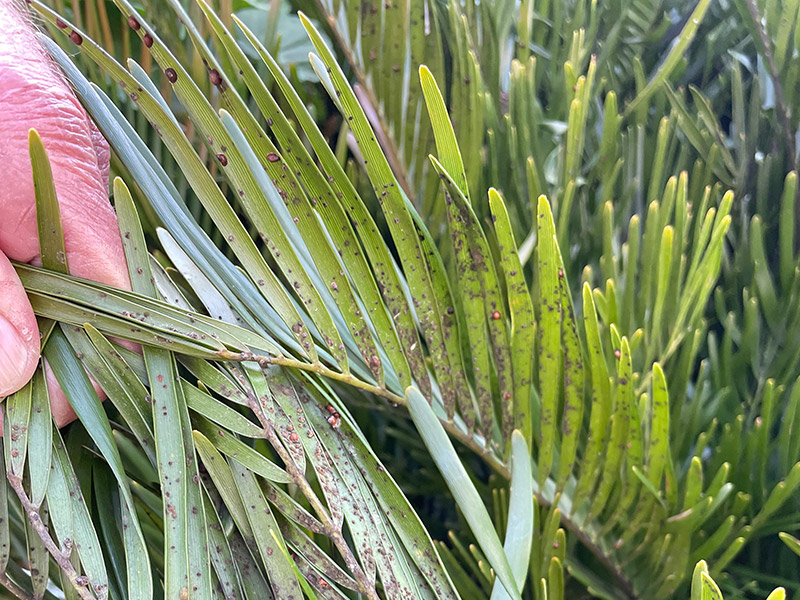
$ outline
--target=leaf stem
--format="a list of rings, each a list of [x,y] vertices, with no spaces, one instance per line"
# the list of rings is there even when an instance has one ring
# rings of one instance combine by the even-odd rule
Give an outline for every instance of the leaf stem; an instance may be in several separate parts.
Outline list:
[[[250,391],[246,390],[249,408],[255,413],[264,430],[264,436],[284,463],[286,470],[316,513],[322,525],[322,533],[330,539],[341,555],[347,567],[357,582],[361,593],[371,600],[379,600],[378,595],[343,536],[342,532],[334,524],[327,510],[314,491],[305,476],[298,468],[295,462],[289,454],[275,431],[273,422],[265,415],[262,407],[257,398]],[[250,353],[242,353],[240,360],[256,361],[262,368],[270,364],[280,363],[268,363],[267,357],[256,357]]]
[[[261,356],[249,352],[241,353],[234,353],[227,351],[223,351],[218,354],[226,360],[257,362],[262,368],[269,365],[275,365],[317,373],[322,376],[362,390],[384,399],[394,404],[408,407],[405,398],[385,388],[362,381],[350,373],[341,373],[330,368],[319,362],[309,363],[283,356]],[[510,479],[510,469],[494,452],[479,441],[470,433],[451,420],[441,420],[445,430],[455,439],[482,458],[493,470],[506,479]]]
[[[363,381],[348,373],[341,373],[333,370],[320,363],[309,363],[283,356],[261,356],[250,352],[238,353],[224,351],[219,353],[222,359],[240,362],[257,362],[262,369],[270,364],[312,372],[373,394],[398,405],[407,406],[405,398],[386,389]],[[333,528],[327,513],[301,473],[297,472],[294,463],[278,439],[271,425],[262,413],[260,405],[248,394],[250,404],[268,435],[268,439],[274,447],[285,464],[289,473],[294,479],[320,516],[326,532],[336,544],[337,539],[327,533],[333,530],[341,538],[341,534]],[[562,513],[561,521],[565,528],[577,538],[598,560],[611,574],[620,590],[629,598],[635,597],[633,587],[609,555],[604,552],[600,546],[579,524],[568,517],[566,513]],[[506,480],[510,480],[511,475],[509,467],[489,449],[482,445],[470,434],[458,426],[454,421],[442,420],[442,425],[451,436],[481,457],[495,472]],[[547,508],[554,503],[540,492],[534,493],[540,505]],[[349,546],[341,539],[342,547],[350,553]],[[303,482],[308,488],[308,494],[304,488],[299,482]]]
[[[10,485],[18,497],[33,529],[41,539],[45,547],[71,582],[81,600],[94,600],[94,596],[89,589],[89,581],[87,577],[78,574],[71,562],[69,552],[62,551],[54,541],[42,520],[38,509],[31,501],[25,492],[21,478],[10,472],[6,475]]]
[[[367,577],[340,531],[334,524],[329,514],[305,477],[299,470],[278,438],[272,423],[262,423],[265,428],[266,437],[284,463],[288,472],[298,487],[307,499],[317,514],[323,526],[324,534],[329,537],[340,553],[347,567],[355,578],[362,593],[371,600],[380,600],[373,586],[370,585]]]

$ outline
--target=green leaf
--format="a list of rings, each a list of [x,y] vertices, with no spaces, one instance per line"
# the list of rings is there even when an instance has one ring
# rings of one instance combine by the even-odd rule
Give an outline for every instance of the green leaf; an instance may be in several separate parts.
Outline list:
[[[436,158],[430,158],[441,180],[448,209],[448,218],[453,244],[455,248],[458,289],[466,319],[470,325],[467,329],[475,382],[476,394],[481,413],[482,428],[486,437],[490,439],[493,421],[493,402],[490,361],[494,364],[501,401],[500,406],[502,439],[503,445],[508,444],[513,428],[513,370],[504,304],[500,296],[497,274],[487,241],[467,198]]]
[[[4,437],[6,441],[5,454],[6,472],[21,478],[23,477],[28,445],[27,443],[32,399],[32,381],[7,398],[4,425]]]
[[[53,439],[53,465],[48,483],[47,497],[52,525],[61,544],[67,539],[72,541],[73,552],[77,552],[84,574],[88,577],[90,587],[97,590],[108,590],[108,578],[101,546],[78,480],[64,446],[60,433],[54,428]]]
[[[800,540],[789,534],[785,532],[779,532],[778,536],[784,544],[796,554],[800,557]]]
[[[454,183],[470,204],[466,174],[457,139],[445,105],[444,99],[433,74],[427,66],[421,65],[419,69],[419,77],[429,116],[439,157],[443,171],[449,173]]]
[[[795,264],[794,266],[795,221],[796,217],[794,208],[797,195],[797,173],[793,171],[787,174],[784,180],[783,194],[781,200],[781,206],[779,226],[780,253],[779,257],[780,261],[779,268],[781,285],[784,290],[789,288],[794,274]]]
[[[76,351],[82,355],[82,362],[118,410],[136,438],[138,443],[152,464],[156,465],[155,446],[152,429],[152,410],[148,402],[149,394],[130,366],[108,340],[92,326],[87,324],[85,328],[86,335],[81,334],[80,330],[70,328],[66,330],[71,344]]]
[[[591,503],[590,514],[598,515],[605,506],[618,479],[613,475],[618,469],[626,453],[627,439],[631,418],[631,411],[636,409],[633,405],[633,388],[631,355],[627,338],[623,337],[621,341],[621,350],[619,360],[614,409],[611,418],[611,430],[606,449],[599,484]]]
[[[675,295],[675,290],[670,289],[671,264],[673,253],[673,238],[674,230],[670,225],[662,230],[660,246],[657,277],[655,285],[655,301],[651,321],[649,345],[654,348],[660,347],[662,343],[662,332],[666,298]]]
[[[152,593],[153,586],[150,576],[150,567],[147,558],[147,547],[137,519],[133,499],[129,491],[127,475],[118,449],[112,435],[110,424],[96,393],[62,330],[66,326],[62,325],[62,329],[55,329],[45,350],[45,355],[65,395],[97,447],[99,451],[110,467],[120,488],[125,508],[123,514],[129,514],[126,524],[131,530],[132,537],[128,540],[131,565],[128,574],[128,590],[131,597],[146,597]]]
[[[440,297],[436,292],[434,277],[430,269],[430,260],[421,245],[408,202],[377,141],[375,134],[341,68],[318,32],[304,14],[299,13],[301,20],[321,58],[311,57],[312,63],[326,90],[346,119],[364,157],[363,164],[377,196],[382,200],[381,206],[405,272],[421,328],[432,357],[432,362],[445,398],[445,405],[455,406],[455,392],[460,386],[457,380],[462,377],[460,367],[460,356],[452,356],[443,332],[450,328],[451,317],[445,313],[452,305],[452,299],[445,306],[432,300]]]
[[[50,399],[48,391],[44,367],[40,365],[33,377],[30,416],[28,428],[28,469],[30,481],[30,499],[32,504],[37,507],[41,505],[46,493],[51,466],[52,430]]]
[[[236,488],[240,495],[264,565],[265,565],[269,582],[274,594],[295,594],[301,598],[302,591],[289,560],[275,544],[282,546],[286,543],[279,539],[273,538],[273,534],[279,534],[278,525],[272,512],[269,508],[253,474],[236,461],[231,459],[230,463],[236,484]]]
[[[573,509],[579,507],[596,483],[596,474],[602,463],[602,456],[608,432],[608,424],[612,403],[608,368],[602,342],[597,313],[591,289],[588,283],[583,284],[583,314],[592,384],[592,401],[587,444],[580,467],[580,473],[577,486],[573,496]]]
[[[312,587],[311,587],[298,568],[296,562],[292,560],[291,556],[288,551],[287,547],[280,534],[275,532],[274,530],[270,530],[269,532],[286,561],[292,568],[296,579],[300,585],[306,597],[310,600],[317,600],[317,597]]]
[[[295,340],[299,351],[315,360],[316,351],[301,317],[288,294],[275,275],[268,267],[251,238],[178,125],[174,116],[165,114],[163,104],[149,94],[128,72],[102,52],[89,37],[83,36],[82,47],[86,54],[103,66],[120,85],[137,90],[134,94],[138,106],[158,130],[206,210],[256,285],[254,293],[259,294],[273,306]],[[186,208],[179,218],[175,216],[175,200],[166,187],[169,183],[163,169],[159,178],[153,170],[154,157],[147,165],[147,154],[137,155],[137,151],[150,152],[140,141],[136,151],[131,148],[132,140],[124,134],[126,127],[129,135],[136,135],[117,110],[117,119],[110,111],[114,108],[110,100],[104,101],[75,68],[64,53],[46,38],[43,42],[55,59],[67,72],[80,97],[92,107],[95,118],[101,121],[102,130],[113,146],[119,148],[129,167],[136,174],[139,185],[156,193],[152,201],[163,210],[158,214],[171,218],[178,229],[188,216]],[[56,22],[57,15],[37,2],[34,7],[50,22]],[[234,271],[222,274],[229,279],[239,276],[238,285],[244,287],[251,285]],[[256,297],[250,296],[255,303]]]
[[[547,580],[547,598],[558,599],[564,599],[564,580],[563,567],[560,560],[556,557],[553,557],[550,562]]]
[[[29,153],[31,161],[35,197],[40,260],[44,268],[62,273],[68,273],[67,259],[61,220],[60,209],[56,193],[51,166],[45,147],[39,134],[35,129],[30,129],[29,134]],[[41,346],[44,347],[54,325],[53,321],[46,319],[39,323],[41,340]]]
[[[201,420],[198,424],[200,430],[218,451],[236,460],[249,470],[274,483],[291,483],[291,478],[282,468],[270,461],[257,451],[237,439],[229,432],[214,426],[210,421]],[[199,434],[195,432],[195,437]]]
[[[331,223],[337,224],[329,228],[334,238],[341,233],[342,237],[339,249],[344,248],[344,255],[349,257],[346,262],[378,332],[385,330],[386,325],[380,314],[376,315],[380,301],[375,287],[366,283],[373,279],[368,274],[366,256],[383,294],[383,299],[393,322],[412,373],[424,392],[430,389],[427,371],[424,365],[420,341],[394,260],[380,234],[372,216],[292,85],[279,66],[252,32],[234,15],[233,19],[273,75],[303,132],[307,137],[320,164],[320,176],[329,183],[331,189],[322,209],[331,211]],[[289,121],[289,117],[269,102],[271,96],[255,84],[254,97],[264,115],[273,121],[272,130],[284,148],[294,149],[291,153],[284,153],[288,161],[296,160],[307,168],[300,169],[302,177],[309,176],[308,164],[313,162]],[[383,339],[383,345],[402,382],[404,378],[403,361],[392,357],[401,352],[391,353],[395,343]],[[305,182],[311,190],[319,190],[321,183]],[[364,250],[363,254],[356,250],[359,237]],[[350,220],[359,227],[358,237]],[[246,78],[250,76],[247,68],[243,68]],[[342,198],[349,198],[352,202],[341,202]]]
[[[36,223],[39,236],[39,257],[44,268],[61,273],[70,273],[67,264],[67,251],[64,245],[64,233],[61,227],[61,214],[49,159],[41,138],[34,128],[28,131],[28,153],[30,154],[33,179],[33,189],[36,200]],[[39,324],[42,348],[46,344],[55,323],[49,319],[42,319]]]
[[[541,415],[541,437],[537,464],[539,471],[538,477],[540,488],[544,484],[552,469],[556,444],[556,427],[561,357],[564,352],[561,336],[562,320],[561,285],[559,279],[559,266],[561,262],[554,223],[548,201],[544,196],[540,196],[537,210],[539,274],[540,301],[539,350],[539,390],[542,404]]]
[[[68,273],[67,261],[63,233],[61,226],[61,216],[49,159],[40,135],[32,128],[29,132],[29,149],[33,173],[38,231],[40,243],[40,257],[43,268],[63,273]]]
[[[201,359],[185,356],[180,356],[180,364],[183,366],[208,388],[226,399],[244,406],[248,406],[248,399],[246,394],[232,377],[221,369],[216,367],[215,364]]]
[[[666,380],[662,368],[658,363],[653,363],[653,370],[652,411],[649,446],[647,453],[647,478],[656,489],[660,488],[662,477],[666,463],[671,461],[669,442],[670,438],[669,399]]]
[[[700,560],[694,568],[691,583],[691,600],[703,600],[702,595],[702,586],[703,582],[702,578],[703,574],[708,574],[708,568],[705,560]]]
[[[722,594],[714,580],[706,573],[701,573],[701,600],[723,600]]]
[[[234,564],[240,577],[245,595],[248,600],[258,600],[262,598],[270,597],[271,591],[260,571],[259,567],[253,558],[239,534],[235,533],[230,537],[231,551]]]
[[[557,479],[557,489],[562,490],[573,470],[583,427],[583,418],[585,398],[585,375],[583,349],[578,334],[574,308],[564,265],[558,252],[558,276],[560,291],[560,303],[563,362],[563,384],[564,394],[563,411],[561,427],[562,437]]]
[[[248,541],[252,539],[253,533],[249,523],[242,499],[239,495],[237,485],[230,468],[224,457],[219,453],[213,445],[202,433],[195,431],[193,435],[196,450],[205,468],[208,472],[228,511],[241,535]]]
[[[647,84],[628,105],[625,112],[626,117],[635,111],[640,105],[645,103],[668,79],[672,72],[678,64],[691,43],[710,4],[710,0],[700,0],[689,17],[681,32],[677,38],[677,42],[671,47],[669,52]]]
[[[263,437],[263,429],[233,409],[204,392],[195,386],[182,379],[180,384],[188,407],[193,411],[220,425],[226,429],[244,436],[252,438]]]
[[[92,490],[96,507],[100,508],[96,513],[100,538],[104,546],[109,564],[110,578],[110,596],[123,596],[126,585],[126,566],[122,541],[116,507],[119,499],[112,472],[98,460],[92,467]]]
[[[509,596],[513,598],[520,598],[515,578],[482,500],[438,419],[423,396],[413,386],[406,389],[406,398],[411,416],[429,452],[446,482],[448,487],[480,546]]]
[[[786,500],[788,500],[800,485],[800,463],[796,463],[785,477],[783,481],[778,482],[772,490],[758,513],[753,518],[751,524],[754,530],[756,529],[767,521],[771,515],[775,513]]]
[[[630,218],[627,234],[627,243],[626,245],[627,253],[625,265],[625,278],[626,284],[620,313],[622,320],[622,325],[625,331],[629,331],[634,328],[636,321],[636,297],[635,295],[638,287],[627,282],[635,282],[638,269],[640,238],[640,219],[638,215],[635,215]]]
[[[236,568],[243,565],[235,564],[228,539],[224,531],[218,514],[206,490],[203,497],[204,501],[204,510],[208,525],[207,531],[210,547],[210,559],[219,583],[220,588],[226,600],[242,600],[242,586],[237,576]]]
[[[708,99],[694,86],[689,85],[689,90],[693,97],[695,110],[700,120],[705,126],[707,130],[715,142],[715,144],[727,169],[731,173],[736,173],[736,165],[727,146],[726,137],[720,127],[716,117]]]
[[[534,418],[531,397],[533,361],[535,349],[536,326],[532,299],[525,278],[507,209],[502,197],[496,189],[489,188],[489,202],[494,222],[500,256],[500,261],[505,281],[505,288],[511,319],[511,354],[513,366],[515,391],[514,392],[514,427],[520,430],[529,448],[533,447]]]
[[[210,573],[208,569],[208,545],[202,499],[193,447],[185,442],[191,441],[188,412],[178,383],[177,368],[174,357],[167,351],[143,348],[148,373],[153,414],[154,434],[160,484],[165,498],[163,503],[165,572],[165,594],[176,598],[192,589],[191,598],[211,598]],[[119,178],[114,181],[114,194],[118,219],[133,289],[153,297],[155,289],[148,264],[145,242],[138,216],[130,194]],[[132,265],[144,265],[143,269]]]
[[[644,235],[642,241],[642,265],[653,265],[658,264],[658,253],[662,232],[659,228],[661,207],[658,201],[654,200],[649,204],[646,218]],[[636,314],[638,322],[644,322],[644,318],[647,311],[652,310],[652,299],[655,282],[657,281],[657,270],[650,268],[642,268],[638,302],[636,306]]]
[[[528,572],[534,529],[534,485],[531,467],[531,459],[527,444],[521,432],[515,430],[512,435],[511,446],[511,466],[512,472],[506,534],[503,547],[519,590],[523,589]],[[498,580],[493,585],[491,600],[499,600],[511,597]]]
[[[778,310],[779,302],[773,279],[768,266],[765,250],[763,220],[757,215],[753,215],[750,226],[751,238],[750,243],[752,264],[754,269],[753,280],[758,297],[764,311],[764,317],[771,327],[776,327],[778,322]]]

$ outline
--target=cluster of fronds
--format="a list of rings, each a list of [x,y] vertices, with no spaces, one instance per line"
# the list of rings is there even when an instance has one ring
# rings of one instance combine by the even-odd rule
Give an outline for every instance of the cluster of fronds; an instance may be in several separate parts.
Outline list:
[[[731,598],[800,590],[796,572],[800,459],[800,258],[797,253],[796,108],[800,38],[797,2],[670,5],[658,1],[610,2],[296,2],[308,17],[273,1],[268,11],[175,1],[134,6],[126,0],[57,3],[56,10],[35,0],[29,3],[53,36],[41,39],[112,146],[113,193],[134,291],[121,291],[69,276],[48,159],[36,134],[31,138],[43,267],[16,265],[43,328],[44,355],[81,421],[60,432],[51,425],[44,371],[4,402],[6,487],[0,486],[0,582],[19,598],[357,598],[621,598],[722,597],[715,578]],[[86,373],[102,386],[110,401],[102,406]],[[141,343],[143,356],[126,349],[118,340]],[[433,541],[436,529],[449,532],[447,541]],[[311,65],[295,65],[299,48]]]

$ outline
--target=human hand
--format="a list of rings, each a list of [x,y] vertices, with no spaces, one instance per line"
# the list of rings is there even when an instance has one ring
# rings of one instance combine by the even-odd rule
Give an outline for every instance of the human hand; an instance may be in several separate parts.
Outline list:
[[[0,161],[3,180],[0,190],[0,399],[24,386],[34,373],[40,356],[40,338],[35,317],[24,290],[9,260],[38,264],[39,252],[34,190],[28,148],[28,131],[34,127],[40,135],[49,156],[61,212],[68,267],[73,275],[128,289],[130,285],[115,214],[108,201],[109,147],[37,40],[33,28],[15,0],[0,0]],[[48,368],[48,381],[54,418],[60,426],[76,417]]]

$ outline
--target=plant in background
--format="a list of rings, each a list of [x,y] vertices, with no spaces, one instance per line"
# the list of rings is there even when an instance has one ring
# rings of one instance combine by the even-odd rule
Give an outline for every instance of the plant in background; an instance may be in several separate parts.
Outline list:
[[[41,38],[113,148],[113,195],[134,290],[130,293],[71,277],[63,260],[58,208],[46,155],[35,133],[31,143],[43,267],[16,265],[45,333],[44,354],[81,421],[60,432],[51,425],[44,373],[5,401],[4,471],[9,483],[0,493],[0,583],[18,598],[475,598],[718,598],[752,597],[800,588],[796,573],[799,454],[798,287],[793,91],[797,84],[797,7],[701,1],[690,7],[657,2],[444,3],[298,2],[298,15],[273,1],[265,19],[250,7],[169,2],[137,7],[124,0],[108,13],[104,2],[32,3],[54,38]],[[285,46],[309,50],[308,67],[290,66]],[[101,406],[86,373],[101,385],[111,401]],[[128,351],[118,340],[139,342],[143,355]],[[68,34],[80,31],[78,56]],[[784,136],[769,129],[776,113]],[[138,36],[140,63],[129,58]]]

